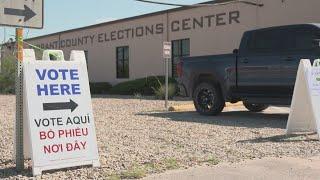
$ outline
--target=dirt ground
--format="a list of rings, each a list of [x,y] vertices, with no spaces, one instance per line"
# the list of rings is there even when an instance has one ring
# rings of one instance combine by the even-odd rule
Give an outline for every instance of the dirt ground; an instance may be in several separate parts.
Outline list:
[[[272,107],[262,113],[250,113],[241,106],[229,107],[219,116],[202,116],[192,110],[188,111],[168,112],[164,110],[164,102],[148,97],[137,98],[130,96],[100,96],[93,98],[93,105],[101,167],[97,168],[83,167],[46,172],[37,179],[113,179],[140,178],[176,169],[184,169],[199,166],[214,167],[222,163],[234,163],[246,160],[270,157],[276,158],[280,157],[309,158],[320,154],[320,144],[315,134],[285,136],[285,130],[289,109],[287,108]],[[25,162],[27,169],[21,175],[14,170],[15,165],[12,160],[13,154],[13,145],[15,102],[15,96],[0,95],[0,179],[27,179],[32,178],[30,161]],[[182,99],[170,102],[171,105],[183,105],[188,104],[192,102]]]

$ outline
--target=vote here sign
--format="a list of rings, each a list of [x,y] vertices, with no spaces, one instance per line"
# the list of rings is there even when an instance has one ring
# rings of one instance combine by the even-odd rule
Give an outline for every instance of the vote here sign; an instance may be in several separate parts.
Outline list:
[[[91,98],[85,56],[82,51],[74,51],[72,57],[79,58],[69,61],[24,61],[24,75],[26,107],[26,114],[27,118],[29,135],[31,143],[31,155],[34,175],[40,174],[44,170],[56,169],[75,166],[86,165],[90,165],[99,166],[99,161],[96,138],[94,119],[92,109]]]

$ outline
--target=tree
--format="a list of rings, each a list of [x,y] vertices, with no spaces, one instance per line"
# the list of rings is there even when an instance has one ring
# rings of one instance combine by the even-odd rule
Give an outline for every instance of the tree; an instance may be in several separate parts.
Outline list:
[[[13,94],[15,91],[15,63],[16,61],[14,57],[12,56],[7,56],[2,59],[0,78],[0,93],[9,94]]]

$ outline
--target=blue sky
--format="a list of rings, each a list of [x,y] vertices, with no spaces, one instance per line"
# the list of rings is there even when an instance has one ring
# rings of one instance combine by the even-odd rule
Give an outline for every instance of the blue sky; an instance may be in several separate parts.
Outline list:
[[[131,0],[45,0],[45,21],[44,29],[40,30],[30,29],[25,29],[25,37],[28,38],[52,33],[75,28],[86,26],[103,22],[124,18],[158,11],[166,9],[174,8],[173,6],[157,5],[138,2]],[[8,37],[12,37],[14,34],[14,28],[6,27],[0,27],[0,41],[3,42],[4,36]],[[185,4],[192,4],[209,1],[207,0],[157,0],[160,2],[165,2]]]

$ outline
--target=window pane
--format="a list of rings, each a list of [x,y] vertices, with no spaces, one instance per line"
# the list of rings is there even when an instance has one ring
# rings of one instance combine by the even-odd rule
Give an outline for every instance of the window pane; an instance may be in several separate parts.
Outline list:
[[[88,51],[86,50],[84,51],[85,55],[85,58],[88,59]]]
[[[180,45],[180,41],[178,40],[174,41],[172,41],[172,50],[173,56],[180,56],[181,55],[180,48],[181,50]]]
[[[295,39],[294,35],[295,36],[293,31],[291,30],[284,30],[282,31],[281,32],[281,36],[280,36],[282,43],[282,49],[285,51],[290,51],[294,49],[295,49]]]
[[[316,32],[315,35],[315,39],[318,39],[319,41],[320,37],[320,32]]]
[[[181,58],[181,57],[190,56],[190,39],[182,39],[180,40],[176,40],[172,41],[172,49],[173,53],[172,62],[172,75],[173,77],[177,77],[176,68],[177,64]]]
[[[184,40],[182,40],[182,56],[189,56],[190,54],[190,40],[188,39]]]
[[[316,37],[316,33],[310,28],[308,27],[299,27],[294,29],[288,30],[286,31],[281,34],[282,42],[284,43],[283,48],[285,50],[290,50],[288,51],[297,50],[308,50],[313,49],[314,45],[314,39],[318,39]]]
[[[121,77],[123,73],[123,61],[119,60],[117,62],[117,73],[119,77]]]
[[[129,49],[130,48],[127,47],[123,48],[124,52],[124,57],[123,55],[124,59],[129,59]]]
[[[257,31],[252,37],[250,45],[250,49],[254,50],[256,52],[264,52],[275,51],[279,51],[280,49],[281,42],[280,35],[279,31],[273,30],[265,30],[263,31]]]
[[[128,46],[124,46],[122,47],[118,47],[117,50],[117,58],[116,62],[117,68],[117,78],[129,78],[129,48]]]
[[[177,64],[178,64],[181,57],[175,57],[174,59],[173,57],[172,66],[172,75],[173,77],[177,77],[177,70],[176,72]]]
[[[296,49],[305,50],[312,49],[313,45],[313,41],[316,37],[315,36],[310,30],[304,29],[300,29],[295,32]]]
[[[121,47],[119,48],[117,48],[117,60],[122,59],[123,59],[123,48]]]
[[[86,50],[84,51],[86,60],[87,68],[88,70],[88,65],[89,61],[88,56],[88,51]]]
[[[129,61],[124,61],[123,77],[128,78],[129,76]]]

